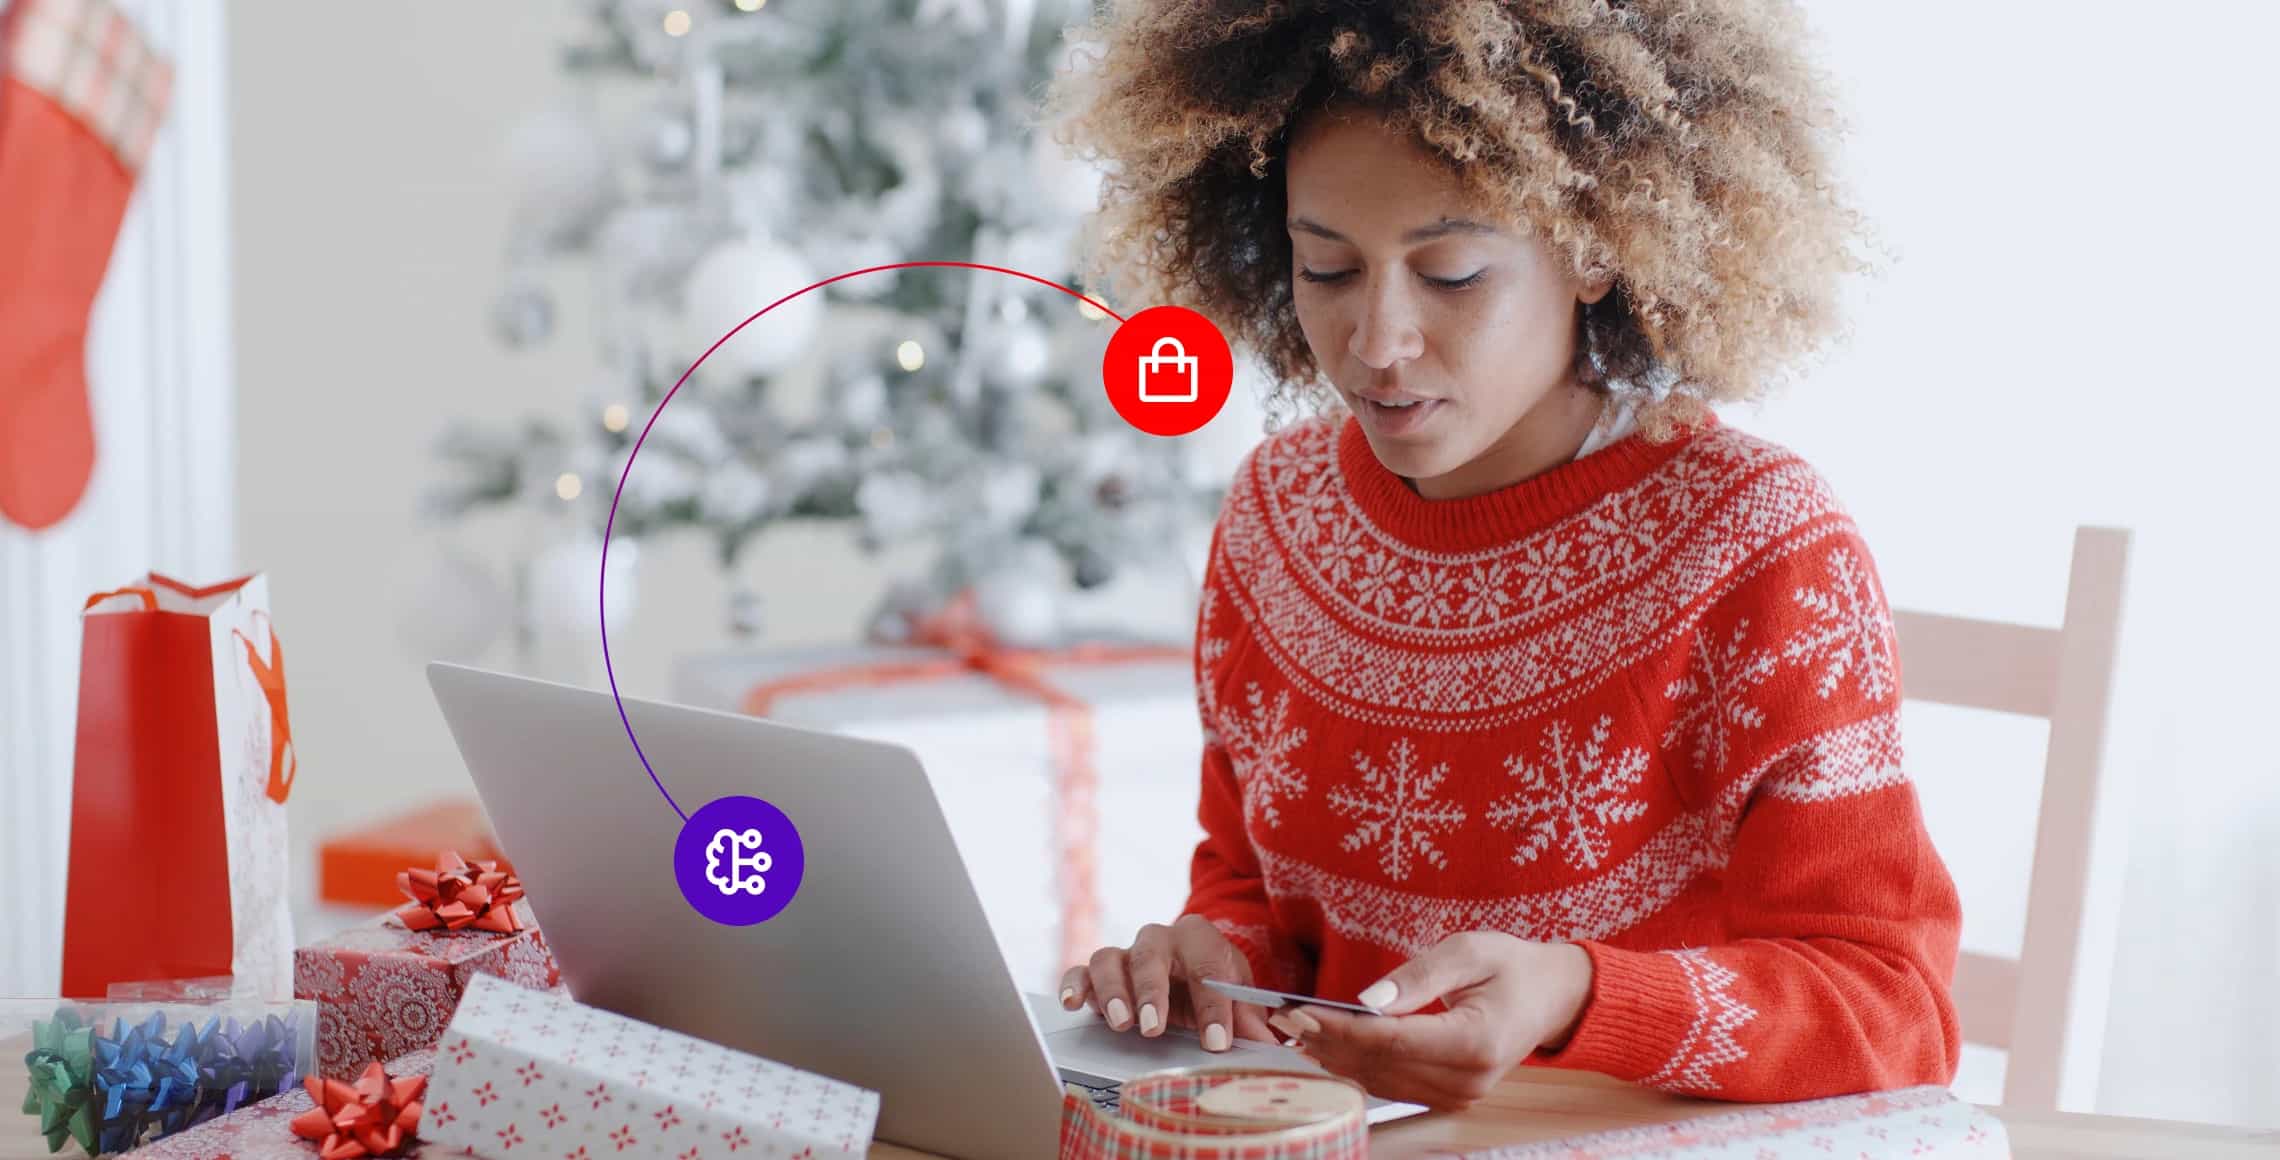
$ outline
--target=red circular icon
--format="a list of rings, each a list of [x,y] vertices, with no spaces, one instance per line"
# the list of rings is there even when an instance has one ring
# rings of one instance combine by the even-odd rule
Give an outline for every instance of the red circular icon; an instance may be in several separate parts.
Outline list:
[[[1188,434],[1206,425],[1226,404],[1233,378],[1233,357],[1228,343],[1216,325],[1199,313],[1178,306],[1156,306],[1132,315],[1112,335],[1103,358],[1104,387],[1112,406],[1131,426],[1150,434],[1167,437]]]

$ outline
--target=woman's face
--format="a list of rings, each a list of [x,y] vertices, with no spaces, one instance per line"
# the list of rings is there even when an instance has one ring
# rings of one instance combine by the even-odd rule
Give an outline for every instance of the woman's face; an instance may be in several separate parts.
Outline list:
[[[1295,130],[1286,165],[1295,311],[1315,360],[1357,417],[1378,460],[1430,498],[1474,494],[1500,487],[1572,454],[1598,415],[1599,398],[1573,381],[1578,301],[1597,301],[1606,287],[1581,288],[1531,233],[1475,213],[1447,165],[1402,131],[1369,114],[1331,113],[1309,117]]]

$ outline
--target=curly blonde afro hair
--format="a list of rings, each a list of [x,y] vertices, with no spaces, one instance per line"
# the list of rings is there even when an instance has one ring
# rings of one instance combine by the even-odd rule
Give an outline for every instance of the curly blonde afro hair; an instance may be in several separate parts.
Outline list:
[[[1369,109],[1412,131],[1486,211],[1528,227],[1585,283],[1612,279],[1613,291],[1579,312],[1578,379],[1638,399],[1642,426],[1659,439],[1715,402],[1755,399],[1836,330],[1839,278],[1863,266],[1860,221],[1835,188],[1829,154],[1840,125],[1803,53],[1804,21],[1791,0],[1104,0],[1092,28],[1072,30],[1084,59],[1061,74],[1047,103],[1057,138],[1108,170],[1087,244],[1086,277],[1141,302],[1174,302],[1208,314],[1276,376],[1276,406],[1319,399],[1318,373],[1293,309],[1283,161],[1298,119],[1329,105]]]

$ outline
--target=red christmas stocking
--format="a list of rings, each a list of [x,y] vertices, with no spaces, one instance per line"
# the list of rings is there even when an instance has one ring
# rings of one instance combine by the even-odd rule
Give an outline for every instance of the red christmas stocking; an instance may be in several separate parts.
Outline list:
[[[131,193],[171,93],[171,64],[152,53],[127,19],[106,0],[16,0],[0,23],[0,515],[33,530],[62,520],[78,502],[92,473],[95,445],[83,363],[88,319]]]

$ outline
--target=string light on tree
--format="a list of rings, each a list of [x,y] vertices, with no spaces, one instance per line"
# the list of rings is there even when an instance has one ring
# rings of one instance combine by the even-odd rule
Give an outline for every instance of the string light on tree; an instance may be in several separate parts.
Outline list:
[[[1078,303],[1078,311],[1083,318],[1089,321],[1099,321],[1109,317],[1108,313],[1096,304],[1089,298],[1079,298]]]
[[[896,359],[901,368],[907,372],[915,372],[923,367],[925,359],[923,348],[916,340],[905,340],[896,347]]]
[[[604,429],[612,433],[621,433],[629,427],[630,415],[628,408],[623,404],[612,403],[604,409],[601,420]]]
[[[561,500],[570,501],[577,499],[582,492],[582,481],[575,473],[564,473],[557,478],[554,491]]]
[[[735,5],[741,12],[756,12],[765,6],[766,0],[735,0]]]
[[[667,35],[678,38],[684,36],[689,32],[691,25],[691,16],[686,10],[676,9],[668,12],[663,19],[663,27]]]

